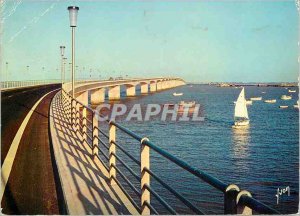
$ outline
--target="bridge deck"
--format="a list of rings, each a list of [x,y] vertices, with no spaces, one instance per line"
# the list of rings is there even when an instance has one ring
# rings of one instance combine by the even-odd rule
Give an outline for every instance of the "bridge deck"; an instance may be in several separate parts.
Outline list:
[[[82,143],[80,135],[75,133],[72,129],[67,119],[62,107],[60,93],[53,98],[50,110],[50,128],[56,163],[58,169],[68,215],[69,214],[83,215],[86,214],[135,214],[133,215],[139,214],[121,190],[117,185],[110,185],[108,181],[108,172],[99,160],[91,158],[92,152],[91,148],[86,143]]]
[[[8,148],[5,152],[3,160],[10,161],[2,165],[2,179],[3,177],[3,170],[7,168],[7,163],[12,165],[1,203],[2,213],[7,214],[59,214],[58,200],[56,191],[56,187],[50,151],[50,145],[48,133],[48,118],[50,102],[56,92],[48,94],[38,105],[33,111],[32,107],[38,97],[55,88],[55,87],[39,89],[38,88],[30,89],[30,92],[13,92],[7,100],[5,95],[2,102],[3,107],[2,114],[10,111],[16,111],[17,115],[12,113],[5,117],[3,124],[5,134],[2,138],[2,144],[9,148],[14,148],[14,146],[10,146],[12,139],[16,134],[18,127],[13,124],[14,121],[20,125],[31,108],[33,112],[21,136],[15,157],[7,154]]]

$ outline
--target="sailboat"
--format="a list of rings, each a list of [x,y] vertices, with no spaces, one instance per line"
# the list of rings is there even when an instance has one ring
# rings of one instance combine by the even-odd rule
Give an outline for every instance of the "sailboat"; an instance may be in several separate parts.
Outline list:
[[[236,102],[235,106],[234,119],[234,123],[233,127],[237,127],[246,126],[248,125],[250,121],[248,115],[247,107],[246,105],[245,92],[244,88],[243,88],[240,93]]]

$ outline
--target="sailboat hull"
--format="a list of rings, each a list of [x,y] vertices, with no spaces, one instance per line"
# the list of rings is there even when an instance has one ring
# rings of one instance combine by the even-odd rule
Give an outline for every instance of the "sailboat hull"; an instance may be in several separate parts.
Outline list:
[[[233,126],[231,127],[236,128],[243,127],[249,125],[250,121],[251,120],[241,120],[239,121],[235,121]]]

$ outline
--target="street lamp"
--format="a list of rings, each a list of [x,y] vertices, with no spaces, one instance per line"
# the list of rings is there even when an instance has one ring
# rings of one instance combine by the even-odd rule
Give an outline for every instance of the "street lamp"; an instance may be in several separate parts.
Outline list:
[[[4,81],[8,81],[8,62],[6,62],[6,80]]]
[[[63,69],[64,55],[65,46],[60,46],[61,56],[61,86],[63,83]]]
[[[65,67],[67,58],[65,56],[63,59],[63,84],[65,81]]]
[[[74,6],[69,6],[68,8],[69,12],[70,26],[72,30],[72,97],[75,98],[75,90],[74,86],[75,82],[75,28],[77,25],[77,16],[79,8],[80,7]]]

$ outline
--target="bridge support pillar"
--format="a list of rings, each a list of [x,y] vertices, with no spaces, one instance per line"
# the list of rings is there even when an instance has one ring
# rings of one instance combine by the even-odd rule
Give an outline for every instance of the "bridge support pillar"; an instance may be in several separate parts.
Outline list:
[[[120,98],[120,86],[113,86],[109,88],[108,93],[109,100],[119,100]]]
[[[88,106],[88,91],[84,91],[86,92],[81,93],[77,96],[76,97],[77,100],[86,106]]]
[[[150,82],[150,92],[156,92],[157,90],[157,86],[156,82],[152,82],[151,84]]]
[[[133,85],[126,85],[126,93],[127,97],[131,97],[136,95],[136,87]]]
[[[147,94],[148,92],[148,83],[141,83],[141,94]]]
[[[160,81],[158,82],[157,83],[157,91],[163,90],[162,89],[162,82]]]
[[[162,86],[162,90],[165,90],[166,88],[166,81],[162,81],[161,88]]]
[[[91,92],[91,104],[99,104],[105,101],[105,88],[102,88],[98,89],[89,91]]]

